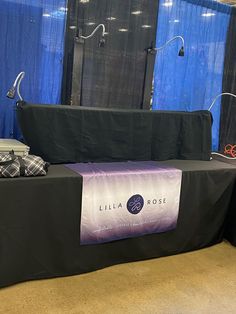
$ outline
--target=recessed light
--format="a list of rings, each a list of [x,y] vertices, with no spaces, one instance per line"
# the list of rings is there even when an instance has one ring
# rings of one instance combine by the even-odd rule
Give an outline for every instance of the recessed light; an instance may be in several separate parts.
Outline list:
[[[88,23],[84,23],[89,26],[94,25],[96,24],[93,22],[86,22]]]
[[[120,32],[127,32],[128,30],[129,29],[121,28],[117,30]]]
[[[145,28],[151,28],[151,25],[143,25],[140,27]]]
[[[134,11],[130,13],[133,15],[138,15],[142,14],[142,11]]]
[[[116,18],[111,16],[112,17],[108,17],[107,20],[116,20]]]
[[[50,17],[52,16],[48,13],[44,13],[43,16],[44,17]]]
[[[80,3],[88,3],[90,1],[88,0],[80,0]]]
[[[204,17],[208,17],[215,16],[215,13],[203,13],[202,16]]]
[[[173,4],[173,2],[164,2],[162,5],[166,7],[171,7]]]
[[[65,7],[60,7],[59,9],[60,11],[64,11],[65,12],[69,10]]]
[[[173,20],[169,20],[169,23],[179,23],[181,21],[179,19],[175,19]]]

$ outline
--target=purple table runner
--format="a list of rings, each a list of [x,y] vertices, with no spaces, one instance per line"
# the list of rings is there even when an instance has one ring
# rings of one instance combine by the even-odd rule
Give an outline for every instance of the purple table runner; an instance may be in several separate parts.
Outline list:
[[[80,174],[83,178],[80,239],[80,244],[92,244],[108,242],[115,240],[139,236],[147,234],[164,232],[176,228],[179,210],[179,205],[182,174],[181,170],[160,165],[156,162],[125,162],[103,163],[82,163],[66,165],[67,167]]]

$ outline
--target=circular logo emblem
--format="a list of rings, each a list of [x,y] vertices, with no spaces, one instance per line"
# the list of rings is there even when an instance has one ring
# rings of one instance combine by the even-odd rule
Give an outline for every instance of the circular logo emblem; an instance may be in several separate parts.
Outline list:
[[[142,209],[144,205],[144,200],[142,196],[138,194],[131,196],[127,203],[127,207],[128,211],[132,214],[138,214]]]

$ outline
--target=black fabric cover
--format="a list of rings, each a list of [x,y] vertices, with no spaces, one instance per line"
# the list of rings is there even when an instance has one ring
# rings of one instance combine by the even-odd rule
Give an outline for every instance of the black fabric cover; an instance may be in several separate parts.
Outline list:
[[[31,153],[40,156],[45,160],[52,163],[117,161],[134,160],[155,160],[184,159],[209,160],[211,149],[211,127],[212,119],[209,111],[184,112],[106,109],[74,106],[48,105],[39,105],[19,103],[17,109],[18,117],[23,135],[26,142],[31,148]]]
[[[232,245],[236,246],[236,177],[235,179],[235,183],[229,208],[226,221],[225,232],[224,236]],[[218,160],[233,166],[236,168],[236,159],[228,159],[218,155],[213,155],[214,160]]]
[[[225,234],[225,238],[233,245],[236,246],[236,181],[235,179],[235,184],[229,209],[226,222]]]
[[[236,174],[236,167],[216,161],[176,161],[172,160],[163,163],[183,170],[183,176],[180,203],[180,209],[177,228],[169,232],[116,241],[104,244],[80,246],[80,212],[82,181],[80,176],[62,165],[50,166],[47,177],[0,179],[1,208],[0,213],[0,286],[6,286],[18,282],[32,279],[47,278],[83,273],[120,263],[170,255],[198,249],[212,245],[221,241],[223,237],[224,225],[226,215]]]
[[[231,19],[228,30],[227,41],[226,45],[224,66],[223,87],[223,92],[228,92],[236,94],[236,32],[236,8],[232,7]],[[221,116],[220,139],[220,151],[224,152],[224,147],[228,144],[236,144],[236,99],[231,96],[223,96],[221,106]]]

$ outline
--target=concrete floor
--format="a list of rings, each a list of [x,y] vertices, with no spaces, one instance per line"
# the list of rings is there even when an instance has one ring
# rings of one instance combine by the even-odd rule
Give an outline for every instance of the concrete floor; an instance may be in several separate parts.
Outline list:
[[[141,313],[182,314],[198,313],[203,314],[232,314],[236,313],[236,248],[227,243],[222,243],[213,247],[185,254],[139,262],[114,266],[98,271],[83,275],[54,279],[28,282],[0,289],[0,313],[27,314],[55,314],[100,313],[104,314],[131,313],[137,314]]]

